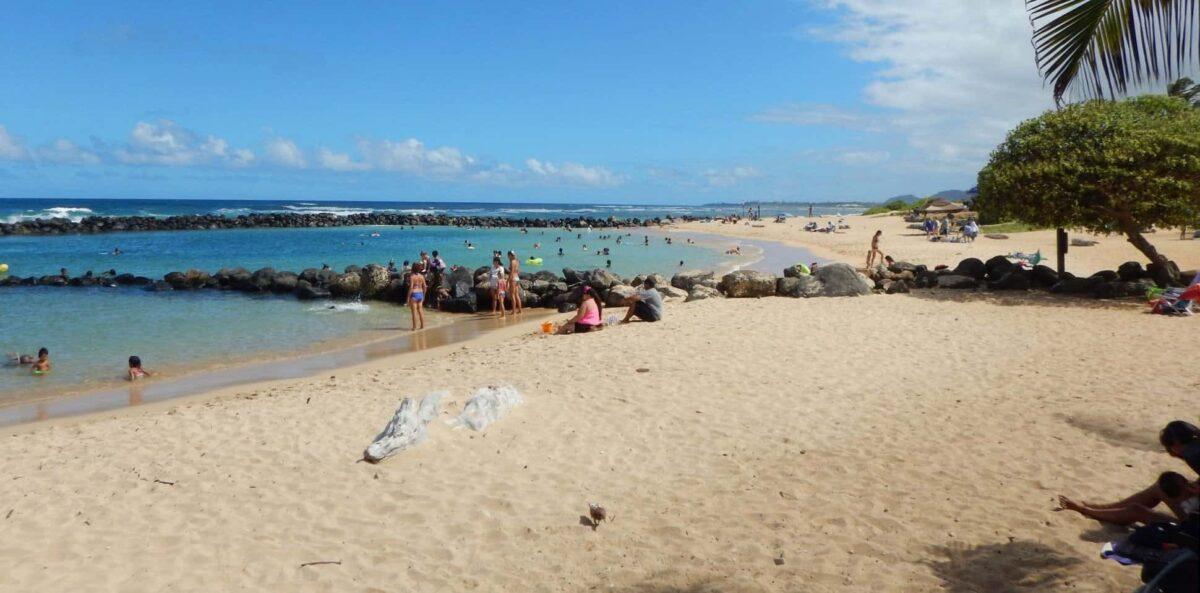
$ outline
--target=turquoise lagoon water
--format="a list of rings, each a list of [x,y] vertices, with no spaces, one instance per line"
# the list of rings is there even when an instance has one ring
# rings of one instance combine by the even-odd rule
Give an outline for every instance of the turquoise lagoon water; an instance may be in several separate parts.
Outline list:
[[[92,387],[119,380],[129,354],[140,355],[148,368],[165,370],[170,374],[333,345],[351,340],[393,335],[409,326],[408,309],[385,303],[342,303],[300,302],[289,296],[257,296],[215,291],[149,293],[134,287],[102,288],[8,287],[0,290],[0,352],[31,353],[43,345],[51,350],[55,369],[48,377],[34,378],[25,367],[0,367],[0,405]],[[241,266],[251,270],[267,266],[296,272],[325,263],[339,270],[346,266],[418,259],[420,250],[439,250],[448,264],[475,268],[489,263],[492,250],[517,250],[523,260],[533,253],[544,259],[543,269],[603,267],[611,259],[613,272],[626,275],[654,271],[671,274],[683,260],[687,268],[715,268],[731,261],[721,245],[690,245],[678,238],[669,246],[661,234],[638,230],[568,233],[558,230],[477,229],[434,227],[401,228],[384,226],[313,229],[262,229],[129,233],[36,237],[20,236],[0,237],[0,262],[9,263],[11,274],[23,276],[53,274],[65,267],[72,276],[112,269],[159,279],[169,271],[193,268],[214,272],[221,267]],[[606,246],[611,251],[607,257],[596,254]],[[123,255],[110,255],[118,245]]]

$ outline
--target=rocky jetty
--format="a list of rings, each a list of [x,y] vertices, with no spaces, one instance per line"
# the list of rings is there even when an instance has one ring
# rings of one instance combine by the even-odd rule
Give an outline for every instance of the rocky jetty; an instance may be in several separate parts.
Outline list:
[[[1044,265],[1026,267],[1000,255],[984,261],[974,258],[964,259],[953,268],[942,266],[934,269],[901,261],[875,267],[866,276],[846,263],[825,264],[808,275],[799,265],[786,268],[781,276],[754,270],[736,270],[718,278],[712,271],[692,270],[679,272],[668,280],[657,273],[624,278],[602,268],[580,271],[564,268],[561,276],[547,270],[520,273],[518,285],[524,305],[573,312],[585,286],[598,293],[607,307],[620,307],[647,277],[653,277],[658,291],[668,300],[684,299],[688,302],[713,298],[758,298],[774,296],[795,298],[860,296],[875,293],[898,294],[920,289],[1012,291],[1042,290],[1057,294],[1110,298],[1141,297],[1154,286],[1181,286],[1197,272],[1181,272],[1172,264],[1143,266],[1135,261],[1083,278],[1059,273]],[[67,274],[25,277],[0,275],[0,287],[29,286],[77,287],[138,287],[151,292],[214,290],[290,295],[302,300],[331,299],[364,299],[404,303],[408,288],[408,277],[374,263],[337,270],[309,268],[297,273],[266,268],[250,271],[240,267],[223,268],[211,274],[201,270],[173,271],[157,279],[109,270],[96,275],[90,271],[80,277]],[[471,313],[492,309],[488,267],[471,270],[457,265],[446,271],[439,284],[431,285],[429,306],[446,312]]]
[[[1188,279],[1195,277],[1196,271],[1181,272],[1171,261],[1164,265],[1151,264],[1144,266],[1138,262],[1126,262],[1114,270],[1104,270],[1087,277],[1077,277],[1069,273],[1060,275],[1055,269],[1040,264],[1029,267],[1015,262],[1005,256],[999,255],[984,261],[974,258],[963,259],[955,268],[943,267],[931,269],[923,265],[915,265],[905,262],[895,262],[888,266],[877,266],[868,274],[876,289],[890,294],[929,288],[959,290],[1019,291],[1040,290],[1056,294],[1074,295],[1105,299],[1143,296],[1153,287],[1185,286]]]
[[[133,216],[90,216],[77,222],[64,218],[39,219],[0,224],[0,235],[39,235],[90,234],[141,231],[181,231],[261,228],[311,228],[361,226],[442,226],[496,228],[553,228],[569,226],[575,228],[606,228],[655,226],[663,223],[663,219],[615,218],[574,218],[566,219],[512,218],[493,216],[453,216],[441,214],[415,214],[377,212],[340,215],[325,213],[255,213],[233,217],[216,214],[186,215],[163,217]],[[677,220],[686,222],[698,219],[686,216]]]

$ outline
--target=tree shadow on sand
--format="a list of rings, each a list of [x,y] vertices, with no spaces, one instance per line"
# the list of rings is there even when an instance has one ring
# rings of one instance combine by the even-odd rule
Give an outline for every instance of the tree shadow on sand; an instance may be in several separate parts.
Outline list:
[[[1010,291],[937,289],[913,289],[907,296],[924,300],[947,302],[979,302],[1001,306],[1029,306],[1105,310],[1118,310],[1149,313],[1149,309],[1143,300],[1135,299],[1097,299],[1087,296],[1054,294],[1042,291]]]
[[[742,579],[692,575],[670,572],[663,572],[648,576],[646,580],[626,586],[619,586],[608,590],[614,593],[764,593],[767,589],[749,580]]]
[[[936,546],[931,551],[944,559],[927,562],[935,575],[944,582],[946,590],[956,593],[1026,593],[1030,591],[1048,591],[1065,589],[1073,575],[1072,569],[1082,562],[1079,558],[1065,555],[1050,547],[1037,542],[1017,540],[1009,543],[974,546],[958,545]]]

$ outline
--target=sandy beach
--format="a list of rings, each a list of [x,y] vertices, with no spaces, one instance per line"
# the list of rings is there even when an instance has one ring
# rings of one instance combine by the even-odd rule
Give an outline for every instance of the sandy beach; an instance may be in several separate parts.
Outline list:
[[[0,556],[0,589],[16,591],[797,591],[1104,591],[1133,589],[1138,571],[1097,559],[1099,545],[1121,532],[1053,509],[1057,493],[1093,500],[1117,498],[1149,484],[1162,471],[1187,469],[1157,449],[1156,430],[1173,418],[1195,420],[1200,382],[1179,362],[1200,357],[1195,321],[1145,315],[1138,304],[920,291],[911,295],[854,298],[730,300],[669,303],[667,320],[575,336],[539,336],[534,323],[517,324],[469,343],[381,360],[312,378],[271,383],[116,413],[11,428],[0,444],[0,473],[7,483],[0,504],[6,536]],[[375,466],[356,461],[402,398],[443,389],[451,391],[426,443]],[[472,389],[510,383],[523,392],[525,403],[481,434],[447,427]],[[580,523],[590,500],[604,504],[613,520],[594,530]],[[835,234],[826,253],[851,247]]]
[[[1019,252],[1031,254],[1039,250],[1054,268],[1056,253],[1056,234],[1053,229],[1007,234],[1008,238],[1001,240],[982,237],[971,243],[933,242],[927,240],[923,232],[909,228],[901,216],[843,216],[850,228],[832,234],[802,231],[803,225],[811,219],[823,224],[838,217],[817,218],[793,217],[781,224],[768,220],[752,223],[724,224],[717,222],[696,222],[677,225],[679,230],[713,233],[739,238],[777,241],[806,248],[820,257],[863,267],[873,233],[883,230],[882,250],[897,260],[932,266],[943,264],[953,267],[961,260],[970,257],[986,260],[993,256]],[[1108,236],[1071,232],[1069,237],[1096,241],[1096,245],[1084,247],[1069,247],[1066,263],[1067,271],[1077,275],[1089,275],[1104,269],[1114,270],[1124,261],[1146,262],[1146,258],[1119,235]],[[1147,239],[1184,270],[1200,269],[1200,240],[1180,239],[1178,229],[1166,229],[1147,235]]]

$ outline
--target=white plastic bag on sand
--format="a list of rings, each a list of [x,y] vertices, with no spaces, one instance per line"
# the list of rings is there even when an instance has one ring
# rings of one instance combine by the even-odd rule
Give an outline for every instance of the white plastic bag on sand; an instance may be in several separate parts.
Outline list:
[[[435,392],[425,396],[418,407],[412,398],[405,397],[385,428],[364,451],[364,459],[372,463],[376,463],[396,453],[421,443],[427,437],[427,424],[437,415],[439,402],[446,392]]]
[[[452,424],[456,427],[468,427],[478,432],[502,417],[513,407],[523,402],[519,392],[512,386],[493,387],[489,386],[477,390],[468,400],[462,412]]]

